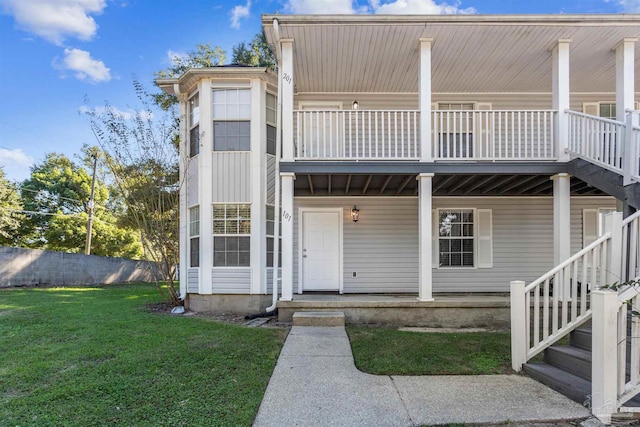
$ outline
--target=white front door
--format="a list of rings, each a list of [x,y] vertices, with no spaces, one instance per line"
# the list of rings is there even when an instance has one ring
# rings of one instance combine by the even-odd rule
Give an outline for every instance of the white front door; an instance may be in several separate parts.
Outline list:
[[[318,291],[340,291],[340,262],[341,252],[340,235],[341,215],[340,211],[326,212],[309,211],[302,213],[302,254],[303,290]]]

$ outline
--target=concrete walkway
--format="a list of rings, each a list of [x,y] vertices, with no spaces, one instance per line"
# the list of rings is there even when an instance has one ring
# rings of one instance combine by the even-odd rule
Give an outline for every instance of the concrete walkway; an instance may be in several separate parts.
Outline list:
[[[520,375],[464,376],[377,376],[363,373],[356,369],[345,327],[310,327],[294,326],[285,343],[253,426],[414,426],[449,423],[483,423],[514,421],[540,421],[585,418],[591,415],[587,409],[531,379]]]

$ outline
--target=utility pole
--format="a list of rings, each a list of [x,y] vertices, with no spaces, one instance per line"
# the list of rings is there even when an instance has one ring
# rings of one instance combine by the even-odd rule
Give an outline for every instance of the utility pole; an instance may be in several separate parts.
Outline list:
[[[91,249],[92,225],[93,221],[94,205],[95,207],[94,200],[95,183],[96,175],[97,159],[97,155],[98,154],[94,153],[94,161],[93,166],[92,181],[90,199],[88,204],[89,212],[89,216],[87,226],[87,232],[85,250],[85,254],[89,256]]]

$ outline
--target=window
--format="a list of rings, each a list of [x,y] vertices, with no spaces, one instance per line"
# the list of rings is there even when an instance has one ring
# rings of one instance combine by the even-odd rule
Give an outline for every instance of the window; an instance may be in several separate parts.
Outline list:
[[[454,210],[444,209],[438,210],[439,264],[442,267],[474,267],[475,251],[474,209],[458,209]]]
[[[616,104],[614,103],[606,103],[602,102],[600,103],[599,104],[599,113],[598,115],[603,118],[611,119],[612,120],[616,120]]]
[[[459,111],[463,111],[474,110],[476,104],[472,103],[458,103],[444,102],[440,102],[436,105],[438,105],[438,110]]]
[[[189,236],[190,240],[189,257],[189,267],[199,267],[199,255],[200,251],[199,244],[199,230],[200,226],[199,221],[199,205],[189,209]]]
[[[213,204],[213,211],[214,256],[214,267],[227,267],[250,266],[250,241],[251,223],[250,216],[251,212],[250,205],[246,204]]]
[[[200,144],[199,143],[199,95],[195,94],[189,101],[189,157],[193,157],[199,153]]]
[[[266,214],[267,256],[267,267],[273,267],[274,263],[274,250],[275,210],[274,206],[266,205]],[[280,237],[278,264],[280,268],[282,265],[282,252],[281,235],[282,231],[281,220],[280,225],[279,231]]]
[[[266,140],[267,144],[266,149],[267,154],[276,155],[276,111],[277,107],[276,102],[276,98],[274,95],[267,93],[266,96]]]
[[[229,89],[225,90],[213,90],[213,149],[216,151],[250,151],[250,119],[251,115],[250,104],[250,91],[247,89]]]
[[[475,107],[475,103],[458,103],[444,102],[438,104],[438,110],[444,111],[436,116],[437,118],[433,126],[437,129],[438,141],[438,153],[440,157],[447,158],[468,158],[473,157],[473,142],[474,116],[472,112]]]

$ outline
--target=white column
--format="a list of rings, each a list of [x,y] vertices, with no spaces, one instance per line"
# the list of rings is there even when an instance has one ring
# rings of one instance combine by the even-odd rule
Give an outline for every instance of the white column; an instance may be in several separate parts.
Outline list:
[[[432,183],[433,173],[422,173],[418,175],[419,195],[419,292],[418,301],[433,301],[432,290],[432,232]]]
[[[187,286],[189,262],[188,212],[187,199],[187,186],[196,184],[198,183],[189,183],[186,178],[188,166],[190,159],[188,151],[189,144],[188,127],[188,94],[178,94],[179,106],[180,128],[179,132],[180,136],[179,161],[179,180],[180,184],[179,195],[179,203],[180,207],[179,218],[179,269],[180,295],[185,298],[187,294]]]
[[[592,414],[598,417],[602,422],[609,423],[611,419],[611,414],[616,411],[617,395],[617,380],[618,376],[617,367],[617,340],[618,336],[617,323],[618,311],[617,292],[609,290],[594,290],[591,294],[591,306],[593,314],[592,323],[592,387],[591,404]]]
[[[634,48],[637,38],[626,38],[615,48],[616,62],[616,120],[625,122],[625,110],[634,110]]]
[[[566,151],[568,148],[568,118],[565,111],[570,108],[570,90],[569,45],[572,39],[559,39],[557,44],[552,51],[552,97],[553,109],[557,111],[557,122],[555,128],[554,138],[558,148],[557,156],[559,161],[569,161],[569,156]]]
[[[525,281],[510,281],[510,288],[511,340],[512,369],[517,372],[521,371],[522,367],[527,361],[527,351],[528,347],[527,338],[527,332],[528,326],[526,322],[526,311],[529,307],[526,307],[525,290]]]
[[[198,155],[199,204],[200,218],[200,254],[199,287],[199,294],[213,294],[212,278],[213,256],[212,192],[213,178],[212,164],[213,160],[213,134],[211,81],[203,78],[200,82],[199,98],[200,110],[199,128],[200,132],[200,151]]]
[[[433,162],[432,145],[431,115],[432,91],[431,81],[432,79],[431,72],[431,54],[432,38],[420,38],[419,44],[420,48],[419,92],[420,114],[420,161],[425,162]]]
[[[282,59],[282,81],[277,84],[282,84],[282,132],[283,142],[282,161],[292,161],[294,157],[293,130],[294,83],[293,56],[293,39],[281,39]]]
[[[566,173],[561,173],[550,177],[553,181],[553,197],[554,251],[554,265],[558,265],[570,257],[570,175]]]
[[[266,293],[266,204],[265,187],[266,169],[265,165],[266,147],[266,116],[265,110],[266,94],[266,82],[258,79],[252,79],[251,88],[251,136],[250,171],[251,189],[251,232],[250,243],[251,251],[250,255],[251,277],[250,294]]]
[[[624,281],[622,268],[623,246],[623,237],[622,226],[623,216],[622,212],[613,212],[604,216],[604,232],[611,232],[611,239],[608,252],[607,267],[606,265],[607,273],[606,284],[611,284]]]
[[[294,209],[294,187],[295,173],[281,172],[282,198],[282,210],[281,214],[282,222],[282,286],[281,301],[291,301],[293,293],[293,241]]]

